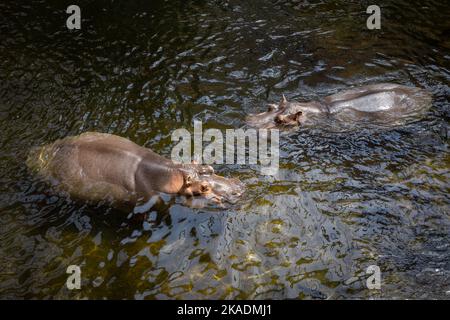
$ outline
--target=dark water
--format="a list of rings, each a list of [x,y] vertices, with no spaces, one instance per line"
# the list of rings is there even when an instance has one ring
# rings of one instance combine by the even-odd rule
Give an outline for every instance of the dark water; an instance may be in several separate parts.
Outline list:
[[[439,1],[377,1],[382,9],[381,30],[366,30],[366,1],[151,1],[78,1],[82,11],[82,30],[69,32],[65,26],[67,4],[60,1],[0,2],[0,151],[0,298],[371,298],[450,298],[450,156],[448,151],[450,74],[450,5]],[[89,130],[119,134],[169,157],[173,128],[192,127],[194,119],[202,120],[207,128],[242,128],[246,114],[264,110],[264,103],[278,101],[283,93],[290,99],[307,100],[327,95],[351,86],[379,82],[393,82],[425,88],[433,93],[433,106],[423,120],[391,131],[369,130],[334,135],[318,128],[285,134],[281,138],[280,173],[274,177],[261,176],[258,169],[248,166],[215,166],[221,174],[240,178],[247,185],[248,191],[238,207],[193,209],[172,201],[142,217],[59,198],[29,174],[24,163],[30,147]],[[65,285],[67,265],[81,265],[82,290],[69,291]],[[382,290],[366,289],[366,267],[375,264],[382,270]]]

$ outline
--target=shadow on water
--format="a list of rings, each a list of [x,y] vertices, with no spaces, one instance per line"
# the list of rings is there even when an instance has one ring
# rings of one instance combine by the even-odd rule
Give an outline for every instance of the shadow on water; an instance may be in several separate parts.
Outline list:
[[[446,298],[450,283],[449,158],[448,150],[450,74],[448,4],[435,1],[382,1],[382,30],[366,30],[365,1],[229,1],[136,1],[132,2],[82,1],[82,30],[69,32],[65,27],[67,3],[57,1],[1,2],[0,83],[0,182],[0,298],[308,298]],[[349,133],[332,133],[316,128],[281,134],[280,170],[276,176],[263,176],[252,166],[216,166],[220,174],[241,178],[248,190],[239,206],[226,209],[211,208],[191,209],[172,199],[144,214],[132,215],[106,207],[77,203],[50,193],[48,187],[31,176],[24,165],[29,148],[89,130],[119,134],[168,157],[173,146],[170,137],[174,128],[192,128],[194,119],[203,121],[204,127],[222,129],[243,127],[246,114],[265,110],[265,103],[279,101],[282,94],[293,100],[305,101],[328,95],[351,86],[379,82],[393,82],[425,88],[433,94],[433,105],[424,119],[394,130],[365,130]],[[82,291],[68,291],[65,286],[67,265],[78,264],[82,269]],[[382,270],[382,290],[366,289],[366,266],[377,264]]]

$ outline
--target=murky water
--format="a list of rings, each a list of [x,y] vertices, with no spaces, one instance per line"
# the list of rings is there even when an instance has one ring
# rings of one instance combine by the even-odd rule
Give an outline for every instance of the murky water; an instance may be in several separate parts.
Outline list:
[[[449,298],[450,282],[450,155],[448,151],[450,74],[450,5],[437,1],[382,1],[382,30],[366,30],[366,1],[149,1],[128,2],[98,1],[78,2],[82,10],[82,31],[68,31],[65,26],[67,4],[59,1],[0,2],[0,127],[0,298],[9,298],[337,298]],[[89,130],[117,133],[168,157],[173,146],[169,137],[175,128],[192,128],[194,118],[208,126],[221,129],[243,127],[246,114],[265,110],[265,103],[278,101],[283,93],[290,99],[307,100],[331,94],[351,86],[379,82],[393,82],[425,88],[433,93],[433,105],[424,120],[393,130],[363,130],[351,133],[329,133],[318,128],[282,134],[280,170],[275,177],[263,176],[253,166],[215,166],[221,174],[240,178],[249,188],[239,205],[228,209],[213,208],[191,209],[173,200],[143,216],[129,215],[110,208],[74,202],[51,193],[48,186],[31,176],[24,163],[30,147]],[[82,266],[82,290],[69,291],[65,286],[67,265]],[[377,264],[383,273],[381,290],[366,289],[366,267]]]

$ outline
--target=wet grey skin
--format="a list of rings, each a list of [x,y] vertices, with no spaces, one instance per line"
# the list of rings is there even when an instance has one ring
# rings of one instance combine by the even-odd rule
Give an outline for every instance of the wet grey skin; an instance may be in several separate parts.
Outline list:
[[[151,150],[140,146],[127,139],[115,135],[102,133],[87,132],[78,136],[68,137],[42,147],[33,149],[30,153],[26,164],[42,177],[49,181],[60,190],[75,198],[94,201],[108,200],[114,203],[134,203],[148,200],[152,196],[159,193],[182,195],[188,198],[201,198],[215,203],[234,202],[240,197],[244,190],[244,185],[237,179],[229,179],[215,174],[212,166],[195,164],[178,164],[155,153]]]
[[[325,122],[339,124],[375,124],[388,127],[400,125],[420,119],[431,106],[432,102],[431,94],[423,89],[395,84],[383,83],[363,86],[325,97],[321,101],[303,102],[289,102],[284,96],[278,105],[269,103],[267,112],[249,115],[246,120],[249,125],[253,127],[266,129],[275,128],[279,129],[300,126],[315,126]]]

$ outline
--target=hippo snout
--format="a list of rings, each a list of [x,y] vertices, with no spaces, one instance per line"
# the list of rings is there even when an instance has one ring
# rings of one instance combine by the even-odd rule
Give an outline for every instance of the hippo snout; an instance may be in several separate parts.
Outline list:
[[[238,179],[234,178],[228,178],[214,174],[212,175],[207,175],[198,177],[204,182],[207,182],[210,188],[209,192],[204,196],[206,197],[216,201],[214,202],[226,202],[233,203],[237,202],[244,192],[245,188],[244,184]]]
[[[253,127],[265,129],[269,129],[275,127],[276,125],[277,112],[271,111],[267,111],[269,112],[265,112],[257,114],[251,114],[246,117],[246,123]]]

